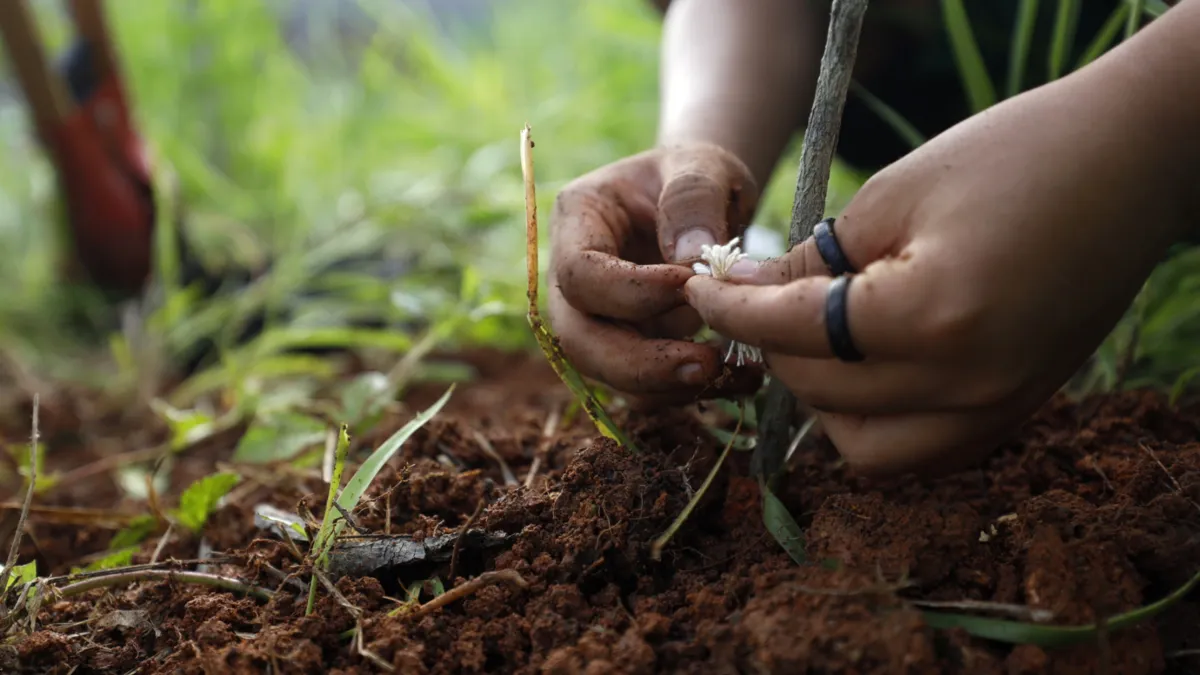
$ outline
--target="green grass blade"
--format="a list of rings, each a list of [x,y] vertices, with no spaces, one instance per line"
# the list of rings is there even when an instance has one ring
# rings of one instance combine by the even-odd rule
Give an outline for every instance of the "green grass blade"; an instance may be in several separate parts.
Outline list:
[[[765,526],[777,541],[797,564],[804,564],[807,558],[805,548],[805,539],[803,531],[782,502],[772,491],[768,485],[762,485],[763,507],[763,517]]]
[[[973,112],[979,112],[993,105],[996,100],[995,88],[988,74],[980,51],[972,31],[962,0],[942,0],[943,16],[962,80],[972,106]]]
[[[896,110],[873,94],[856,81],[852,80],[851,85],[851,91],[861,98],[866,105],[886,123],[914,149],[923,144],[927,140],[922,133]]]
[[[230,472],[222,472],[203,477],[193,482],[181,495],[177,517],[180,523],[189,530],[196,533],[200,532],[218,503],[241,479],[238,474]]]
[[[1161,0],[1142,0],[1143,6],[1143,12],[1147,15],[1153,18],[1161,17],[1164,13],[1170,9],[1170,6]]]
[[[1125,27],[1125,39],[1129,39],[1138,29],[1140,25],[1144,8],[1143,0],[1127,0],[1127,2],[1122,4],[1121,6],[1130,10],[1126,16],[1127,19]]]
[[[742,426],[745,416],[743,407],[738,423],[734,431],[719,457],[702,484],[670,526],[653,543],[651,549],[651,558],[656,561],[661,560],[661,551],[686,520],[707,491],[724,463]]]
[[[277,328],[266,331],[246,348],[257,354],[277,353],[290,350],[319,348],[332,349],[375,348],[398,352],[406,352],[413,347],[411,337],[391,329],[373,329],[342,327],[325,327],[315,328],[290,326],[283,328]]]
[[[1096,639],[1100,629],[1097,625],[1075,626],[1056,626],[1012,621],[962,614],[923,611],[923,616],[928,625],[936,629],[950,629],[959,628],[976,637],[1014,644],[1031,644],[1043,647],[1056,647],[1070,645]],[[1114,617],[1106,622],[1105,629],[1110,632],[1132,626],[1159,614],[1184,597],[1200,583],[1200,572],[1169,595],[1154,603]]]
[[[324,566],[329,548],[336,535],[333,529],[334,511],[333,505],[337,496],[349,449],[349,440],[347,424],[342,423],[335,452],[335,459],[333,471],[329,485],[327,503],[324,511],[321,525],[311,550],[315,552],[314,566]],[[317,590],[318,575],[314,573],[311,578],[306,610],[306,615],[311,615],[315,606]]]
[[[1178,403],[1179,399],[1187,392],[1188,387],[1193,379],[1200,374],[1200,367],[1193,367],[1183,372],[1175,381],[1170,392],[1169,405],[1174,406]]]
[[[1073,46],[1080,5],[1078,0],[1059,0],[1049,59],[1049,80],[1057,80],[1063,73],[1064,65]]]
[[[314,541],[314,549],[317,553],[318,560],[324,557],[330,546],[333,522],[337,515],[334,506],[337,497],[349,450],[349,439],[348,428],[346,424],[342,424],[340,430],[335,452],[333,471],[330,481],[328,495],[321,526]]]
[[[1006,96],[1012,97],[1020,93],[1022,82],[1026,68],[1038,11],[1039,0],[1020,0],[1015,28],[1011,45]]]
[[[457,385],[452,383],[439,400],[416,416],[374,451],[349,480],[336,502],[349,513],[354,509],[370,484],[381,469],[413,434],[441,411],[450,398]],[[339,521],[334,536],[344,525],[344,521]]]
[[[1093,61],[1112,45],[1126,19],[1136,15],[1131,12],[1128,4],[1121,4],[1114,11],[1082,55],[1076,65],[1076,69],[1082,68]]]

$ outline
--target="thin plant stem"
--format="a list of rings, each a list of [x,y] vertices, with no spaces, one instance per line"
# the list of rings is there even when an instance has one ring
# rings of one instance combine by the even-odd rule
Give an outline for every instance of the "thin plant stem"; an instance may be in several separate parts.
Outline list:
[[[33,406],[31,418],[31,435],[29,455],[29,479],[25,497],[10,547],[9,553],[3,570],[0,574],[0,604],[2,604],[7,595],[9,579],[13,568],[17,563],[24,530],[32,504],[33,495],[36,489],[38,446],[39,442],[40,394],[35,393],[33,397]]]
[[[92,590],[142,581],[162,580],[203,585],[239,593],[267,601],[271,600],[273,596],[272,591],[251,585],[234,578],[198,572],[169,570],[142,570],[91,578],[57,588],[56,593],[63,597],[78,595]]]
[[[651,552],[651,558],[656,561],[661,560],[662,550],[686,520],[707,491],[727,458],[742,427],[745,414],[745,405],[743,401],[739,406],[739,416],[737,424],[722,452],[702,484],[670,526],[652,543]]]

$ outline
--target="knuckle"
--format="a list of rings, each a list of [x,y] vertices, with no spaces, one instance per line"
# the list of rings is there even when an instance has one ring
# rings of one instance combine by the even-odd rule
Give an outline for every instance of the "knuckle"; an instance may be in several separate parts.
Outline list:
[[[585,177],[568,184],[556,195],[550,226],[551,235],[568,227],[588,229],[606,228],[620,241],[630,236],[632,226],[623,195],[629,188],[623,180],[601,182]]]
[[[701,208],[711,207],[714,201],[719,201],[725,199],[725,188],[710,175],[698,172],[684,172],[671,177],[664,187],[661,199],[662,208],[684,206],[698,202]]]

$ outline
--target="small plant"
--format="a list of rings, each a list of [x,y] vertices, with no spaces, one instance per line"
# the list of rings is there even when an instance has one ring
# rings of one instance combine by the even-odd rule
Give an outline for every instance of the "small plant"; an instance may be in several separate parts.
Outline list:
[[[452,384],[437,402],[417,415],[389,438],[373,452],[349,480],[344,488],[339,490],[350,443],[347,425],[342,424],[338,438],[332,478],[330,482],[329,493],[320,528],[311,545],[309,554],[314,566],[306,613],[311,614],[315,605],[318,576],[328,565],[328,554],[347,523],[338,512],[350,513],[355,509],[367,488],[382,468],[414,433],[436,415],[448,401],[456,387]]]
[[[236,473],[224,472],[207,476],[196,481],[186,489],[180,498],[180,504],[174,515],[179,523],[194,533],[199,533],[220,501],[239,481],[240,477]]]
[[[727,280],[732,266],[747,256],[739,247],[740,237],[736,237],[723,245],[702,245],[701,257],[704,262],[693,263],[693,270],[696,274],[710,276],[719,280]],[[726,357],[726,361],[735,356],[735,364],[742,367],[746,362],[757,363],[762,361],[761,351],[757,348],[737,341],[731,341]]]
[[[570,364],[561,350],[557,338],[541,317],[538,308],[539,271],[538,266],[538,233],[535,180],[532,154],[533,144],[530,127],[527,123],[521,132],[521,165],[525,188],[528,321],[536,339],[548,361],[602,434],[635,453],[640,452],[612,420],[584,380]]]

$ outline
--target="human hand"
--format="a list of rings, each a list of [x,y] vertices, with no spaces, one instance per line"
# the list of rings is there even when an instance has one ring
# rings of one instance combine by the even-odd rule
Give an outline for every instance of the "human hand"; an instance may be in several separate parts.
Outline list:
[[[698,275],[686,283],[687,301],[722,335],[762,349],[769,373],[783,381],[802,403],[814,407],[829,438],[850,464],[868,472],[928,471],[932,473],[964,467],[989,452],[1057,390],[1107,336],[1168,246],[1179,237],[1187,221],[1171,143],[1155,138],[1155,127],[1138,119],[1140,102],[1113,90],[1111,98],[1099,96],[1093,82],[1078,75],[1009,100],[959,124],[869,179],[835,223],[834,234],[853,270],[846,298],[848,333],[865,360],[847,363],[835,357],[827,331],[826,298],[834,280],[813,238],[729,283]]]
[[[551,219],[552,252],[548,278],[548,315],[565,354],[583,375],[596,379],[633,398],[636,404],[671,404],[752,391],[761,384],[761,374],[746,369],[724,378],[723,352],[715,346],[687,341],[703,325],[696,312],[685,303],[681,288],[693,272],[685,260],[698,258],[703,244],[722,243],[742,233],[753,215],[760,193],[748,169],[733,155],[713,145],[691,144],[653,149],[612,163],[571,182],[558,196]]]

